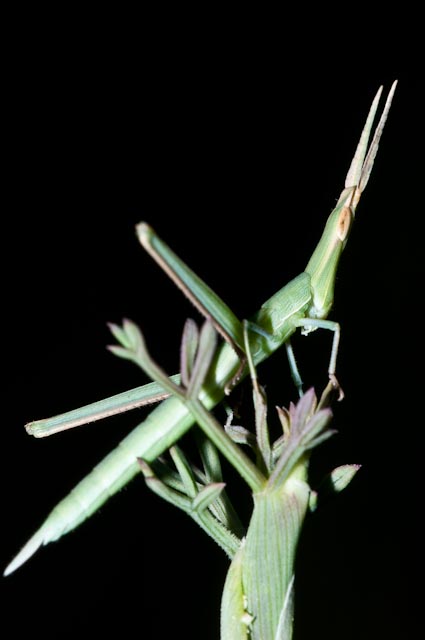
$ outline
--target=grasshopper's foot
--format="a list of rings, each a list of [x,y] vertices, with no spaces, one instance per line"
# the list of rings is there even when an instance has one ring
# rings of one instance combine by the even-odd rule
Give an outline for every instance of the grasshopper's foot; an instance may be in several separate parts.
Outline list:
[[[342,401],[345,396],[345,394],[335,375],[330,373],[329,376],[330,381],[332,384],[334,388],[338,393],[338,401]]]

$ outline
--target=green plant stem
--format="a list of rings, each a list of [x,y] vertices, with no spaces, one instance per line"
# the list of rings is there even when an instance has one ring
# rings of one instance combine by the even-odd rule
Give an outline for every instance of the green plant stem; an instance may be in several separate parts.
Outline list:
[[[261,491],[264,487],[266,483],[266,479],[260,471],[247,455],[231,440],[220,424],[208,410],[203,405],[199,400],[189,399],[184,402],[208,438],[212,441],[222,454],[239,473],[254,493]]]

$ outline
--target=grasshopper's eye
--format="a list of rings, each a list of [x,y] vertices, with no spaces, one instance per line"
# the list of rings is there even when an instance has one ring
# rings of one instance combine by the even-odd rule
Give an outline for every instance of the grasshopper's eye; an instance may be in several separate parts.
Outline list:
[[[352,212],[350,207],[346,205],[341,211],[338,222],[337,229],[337,233],[338,237],[342,242],[346,239],[351,226],[352,217]]]

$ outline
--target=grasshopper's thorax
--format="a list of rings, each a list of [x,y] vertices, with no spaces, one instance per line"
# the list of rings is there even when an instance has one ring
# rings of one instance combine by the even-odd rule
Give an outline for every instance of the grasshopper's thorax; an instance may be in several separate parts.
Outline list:
[[[312,301],[307,315],[312,318],[326,318],[333,304],[334,290],[336,273],[340,256],[345,246],[354,218],[352,209],[349,198],[340,204],[333,210],[328,219],[322,236],[305,270],[311,277]]]

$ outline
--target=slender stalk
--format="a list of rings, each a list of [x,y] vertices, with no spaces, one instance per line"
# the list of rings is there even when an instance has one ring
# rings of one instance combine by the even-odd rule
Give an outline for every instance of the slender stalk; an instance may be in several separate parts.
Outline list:
[[[184,402],[208,438],[212,441],[222,454],[239,473],[254,493],[261,491],[264,487],[266,483],[266,479],[262,473],[246,454],[231,440],[220,424],[208,410],[197,400],[190,399]]]

